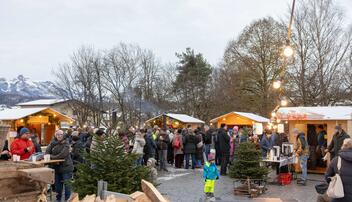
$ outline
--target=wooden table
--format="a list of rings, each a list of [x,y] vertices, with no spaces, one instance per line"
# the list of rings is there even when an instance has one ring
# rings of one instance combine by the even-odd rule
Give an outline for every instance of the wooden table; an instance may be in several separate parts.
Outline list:
[[[43,165],[50,164],[54,164],[66,161],[63,159],[55,159],[57,160],[52,160],[46,161],[42,160],[33,162],[34,161],[23,160],[19,162],[24,162],[37,165]]]

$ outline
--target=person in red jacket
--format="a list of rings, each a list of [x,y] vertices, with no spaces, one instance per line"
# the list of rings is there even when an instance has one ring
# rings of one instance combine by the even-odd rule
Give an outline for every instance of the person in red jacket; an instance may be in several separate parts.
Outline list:
[[[11,145],[11,151],[12,155],[19,155],[21,160],[23,160],[27,159],[35,152],[35,148],[34,145],[30,139],[29,140],[30,135],[30,131],[26,128],[23,128],[20,130],[19,137],[14,140]]]

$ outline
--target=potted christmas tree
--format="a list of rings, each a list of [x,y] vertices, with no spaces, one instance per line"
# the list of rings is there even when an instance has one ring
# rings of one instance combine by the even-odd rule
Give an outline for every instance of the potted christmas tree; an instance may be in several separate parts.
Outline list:
[[[256,147],[254,143],[250,142],[242,142],[239,146],[235,151],[235,159],[232,164],[229,168],[229,173],[230,177],[235,178],[241,184],[235,188],[235,194],[250,194],[250,196],[254,196],[260,193],[264,192],[265,186],[264,188],[265,183],[269,170],[265,167],[261,166],[260,161],[261,163],[261,158],[260,151]]]

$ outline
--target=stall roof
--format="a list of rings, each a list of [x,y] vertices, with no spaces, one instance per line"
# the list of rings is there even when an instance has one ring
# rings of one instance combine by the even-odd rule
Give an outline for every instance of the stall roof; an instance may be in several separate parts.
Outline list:
[[[0,120],[17,120],[36,113],[47,110],[57,114],[60,116],[64,117],[66,119],[74,121],[73,120],[72,118],[61,113],[51,108],[43,107],[34,107],[32,108],[13,108],[7,109],[0,111]]]
[[[167,113],[166,116],[184,123],[199,123],[201,124],[205,122],[203,121],[198,119],[185,114],[181,114]],[[152,120],[162,116],[163,115],[159,115],[159,116],[154,117],[146,121],[147,122],[151,121]]]
[[[352,120],[352,107],[350,106],[324,106],[322,107],[283,107],[278,110],[278,116],[280,116],[281,120]]]
[[[20,106],[48,106],[59,103],[66,101],[65,99],[38,99],[40,100],[36,100],[28,102],[20,103],[16,105]]]
[[[262,123],[266,123],[270,121],[270,120],[266,118],[252,113],[244,112],[237,112],[233,111],[235,112],[231,112],[218,117],[211,120],[210,122],[217,122],[217,120],[224,117],[225,116],[232,114],[238,115],[252,120],[256,122]]]

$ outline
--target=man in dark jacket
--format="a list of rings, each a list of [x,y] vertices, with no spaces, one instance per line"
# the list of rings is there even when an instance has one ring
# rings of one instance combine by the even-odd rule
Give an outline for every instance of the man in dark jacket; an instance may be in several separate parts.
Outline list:
[[[57,193],[56,197],[57,201],[61,201],[63,188],[63,187],[65,183],[65,201],[66,201],[70,198],[71,192],[70,186],[66,186],[67,181],[70,181],[72,177],[73,168],[73,164],[70,153],[70,147],[68,143],[64,137],[64,133],[62,130],[58,130],[55,134],[55,138],[49,145],[46,150],[46,154],[50,154],[50,159],[51,159],[55,160],[60,159],[64,160],[64,162],[57,164],[53,165],[53,167],[52,167],[55,171],[55,192]]]
[[[158,152],[160,171],[163,170],[167,172],[169,171],[166,169],[167,153],[168,146],[169,140],[168,136],[166,135],[166,131],[162,130],[157,138],[157,144]]]
[[[331,159],[338,155],[338,154],[341,149],[341,145],[342,147],[343,142],[346,138],[350,138],[350,136],[342,129],[340,125],[336,125],[338,126],[335,126],[336,133],[334,135],[330,144],[326,150],[324,151],[326,152],[330,152],[331,155]]]
[[[267,134],[268,133],[264,132],[261,139],[260,144],[261,149],[262,153],[262,159],[266,159],[268,153],[270,149],[270,142],[267,136]]]
[[[77,164],[82,163],[83,163],[83,158],[82,154],[84,150],[84,147],[78,136],[72,136],[71,141],[72,141],[71,150],[71,156],[73,163],[73,164],[75,168]],[[66,140],[67,142],[67,139]]]
[[[149,129],[146,131],[146,135],[144,136],[146,144],[145,143],[144,150],[144,157],[143,155],[144,161],[144,163],[146,166],[149,158],[153,158],[155,156],[155,152],[157,148],[156,144],[152,137],[152,131],[153,130]]]
[[[205,125],[204,127],[205,133],[203,133],[203,138],[204,148],[204,152],[207,159],[208,159],[208,155],[210,154],[211,144],[212,146],[212,130],[208,127],[210,126]]]
[[[218,139],[220,148],[221,158],[221,170],[220,174],[222,175],[226,175],[227,170],[227,166],[229,162],[230,150],[230,137],[227,133],[227,127],[225,124],[221,124],[221,127],[218,132]]]
[[[339,170],[339,172],[337,166],[338,161],[338,157],[335,157],[331,162],[326,172],[325,177],[327,182],[330,182],[330,177],[332,177],[336,175],[336,173],[339,173],[342,181],[344,192],[344,197],[342,198],[338,198],[330,200],[333,202],[351,202],[352,200],[352,139],[348,138],[343,141],[343,143],[342,148],[338,154],[341,160],[341,166]]]
[[[196,168],[195,167],[195,163],[196,157],[195,158],[196,150],[196,146],[198,143],[197,139],[192,130],[191,129],[187,129],[187,133],[185,134],[183,142],[184,146],[184,151],[186,163],[185,161],[185,169],[188,169],[189,167],[189,162],[191,156],[192,162],[192,169]]]

